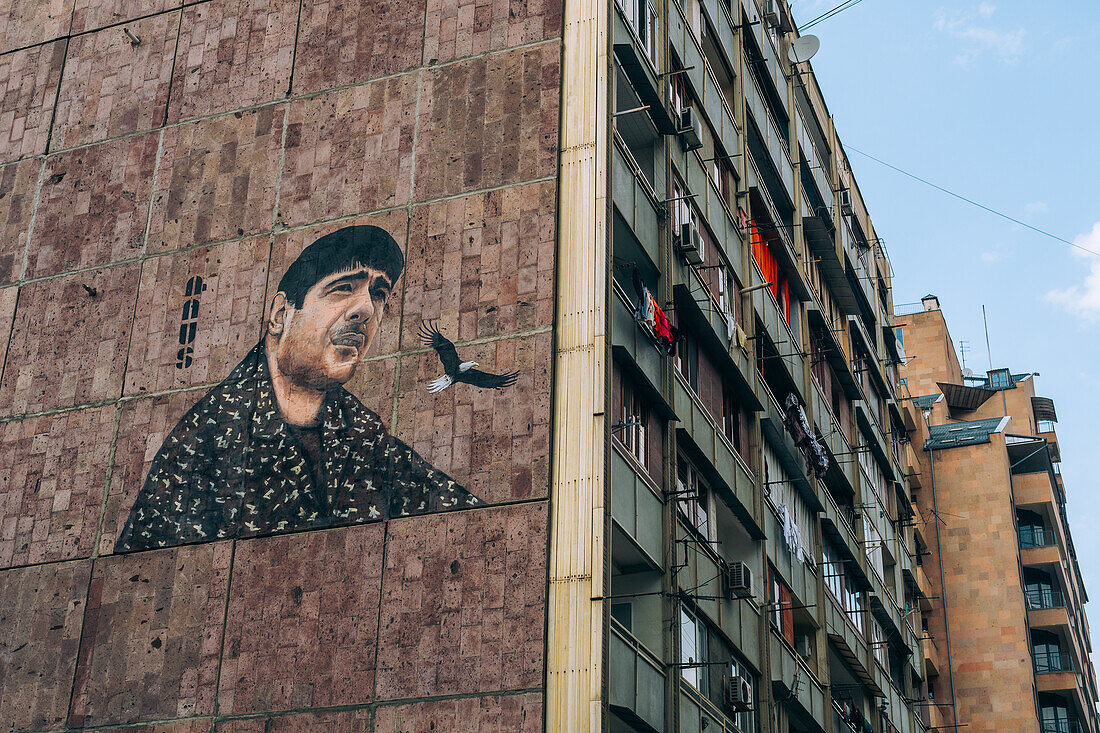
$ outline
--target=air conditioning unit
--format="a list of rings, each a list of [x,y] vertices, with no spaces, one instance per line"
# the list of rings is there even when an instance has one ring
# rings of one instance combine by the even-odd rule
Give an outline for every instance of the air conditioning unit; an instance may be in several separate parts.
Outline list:
[[[780,25],[781,20],[774,0],[764,0],[763,5],[763,20],[772,27],[776,27]]]
[[[697,226],[694,222],[689,221],[681,225],[678,246],[681,254],[689,264],[700,265],[703,263],[703,253],[701,236]]]
[[[724,683],[724,701],[726,709],[732,712],[740,712],[752,710],[752,693],[751,686],[748,681],[741,677],[726,677]]]
[[[842,215],[850,216],[853,212],[852,199],[850,189],[842,189],[839,193],[840,207]]]
[[[680,114],[680,122],[678,132],[681,142],[685,151],[697,150],[703,146],[701,134],[701,124],[696,113],[692,108],[688,107],[683,110]]]
[[[725,569],[727,597],[731,599],[753,597],[753,579],[750,567],[743,562],[734,562],[728,564]]]

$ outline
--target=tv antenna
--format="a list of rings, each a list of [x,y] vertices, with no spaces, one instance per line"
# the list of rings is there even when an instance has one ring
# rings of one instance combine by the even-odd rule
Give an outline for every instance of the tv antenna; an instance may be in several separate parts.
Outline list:
[[[959,340],[959,351],[961,359],[963,371],[966,372],[966,359],[968,354],[971,350],[970,343],[968,340]]]

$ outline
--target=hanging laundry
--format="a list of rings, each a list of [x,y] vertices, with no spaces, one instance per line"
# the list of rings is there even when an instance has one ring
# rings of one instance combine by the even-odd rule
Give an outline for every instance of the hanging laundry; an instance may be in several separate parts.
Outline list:
[[[678,339],[679,331],[670,321],[658,304],[656,299],[643,282],[636,267],[633,273],[633,279],[638,298],[635,315],[637,320],[666,354],[672,355],[675,351],[675,344]]]

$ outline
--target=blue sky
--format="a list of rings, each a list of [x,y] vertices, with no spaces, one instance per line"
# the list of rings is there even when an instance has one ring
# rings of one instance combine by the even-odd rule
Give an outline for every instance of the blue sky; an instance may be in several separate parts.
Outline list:
[[[822,40],[812,64],[843,143],[1054,234],[1100,253],[1100,3],[1078,0],[1055,3],[866,0],[809,30]],[[1100,651],[1100,496],[1096,491],[1097,423],[1100,418],[1100,260],[940,193],[849,150],[849,157],[879,235],[884,239],[893,264],[895,303],[916,301],[927,292],[938,295],[955,342],[969,341],[968,365],[980,374],[990,366],[982,323],[982,304],[987,308],[993,367],[1038,373],[1036,392],[1055,399],[1071,527],[1086,585],[1095,600],[1088,607],[1094,645]],[[802,25],[841,0],[793,0],[794,19]]]

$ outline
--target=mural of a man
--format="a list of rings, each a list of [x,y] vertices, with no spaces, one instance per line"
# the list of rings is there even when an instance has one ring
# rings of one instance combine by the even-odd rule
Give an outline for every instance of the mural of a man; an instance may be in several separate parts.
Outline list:
[[[480,501],[386,430],[380,419],[344,388],[379,331],[388,296],[404,268],[404,258],[396,242],[385,230],[372,226],[349,226],[322,237],[308,246],[282,276],[272,302],[265,335],[224,381],[215,387],[182,418],[160,447],[116,545],[117,552],[373,521],[477,505]]]

